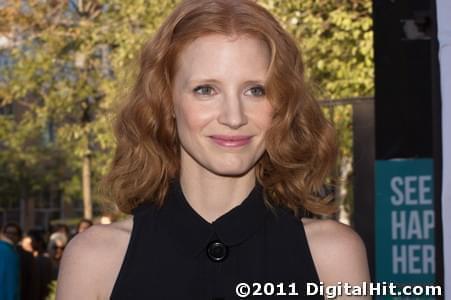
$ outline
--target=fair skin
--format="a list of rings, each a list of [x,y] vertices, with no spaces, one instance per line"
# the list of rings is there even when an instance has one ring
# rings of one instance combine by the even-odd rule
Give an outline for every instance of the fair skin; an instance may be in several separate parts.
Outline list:
[[[33,249],[32,245],[32,241],[31,237],[27,236],[26,236],[22,239],[21,244],[22,248],[26,251],[32,253],[34,252]]]
[[[241,38],[237,40],[216,35],[211,35],[195,41],[182,52],[179,59],[179,67],[174,79],[173,100],[178,132],[181,143],[181,182],[186,196],[195,210],[210,223],[242,201],[251,190],[255,183],[254,165],[265,151],[264,134],[270,127],[273,108],[265,96],[263,87],[271,54],[262,42],[252,38]],[[250,142],[242,147],[230,147],[218,145],[210,136],[243,136],[250,137]]]
[[[263,136],[270,126],[272,109],[264,93],[264,83],[270,58],[268,49],[264,43],[254,38],[246,36],[229,37],[220,35],[209,35],[197,39],[183,50],[178,59],[178,68],[174,79],[173,96],[174,110],[181,147],[181,185],[188,202],[199,215],[210,223],[240,203],[255,185],[255,164],[264,152],[265,146]],[[58,282],[57,299],[108,299],[112,290],[129,242],[133,218],[107,225],[97,225],[76,236],[66,248],[61,265]],[[334,221],[324,221],[303,218],[308,242],[319,277],[326,286],[340,281],[355,284],[370,280],[365,248],[361,239],[351,228]],[[224,135],[247,137],[244,144],[224,140]]]

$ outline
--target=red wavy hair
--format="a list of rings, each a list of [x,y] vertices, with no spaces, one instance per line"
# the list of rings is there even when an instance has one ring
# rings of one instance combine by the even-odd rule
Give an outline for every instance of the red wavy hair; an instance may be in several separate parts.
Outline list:
[[[335,131],[323,114],[318,104],[310,92],[304,77],[304,67],[300,52],[292,38],[268,11],[251,0],[185,0],[179,4],[154,35],[144,46],[140,56],[138,76],[132,89],[117,115],[114,130],[117,141],[117,147],[110,171],[103,179],[104,190],[110,199],[114,199],[120,210],[128,213],[142,201],[154,201],[161,205],[168,189],[170,179],[179,175],[180,163],[180,146],[177,136],[175,121],[171,116],[172,108],[171,90],[178,54],[192,41],[207,34],[221,34],[231,36],[245,34],[264,40],[271,52],[271,60],[266,88],[266,94],[274,109],[272,125],[265,135],[266,150],[256,166],[256,178],[264,188],[267,201],[290,208],[298,216],[300,208],[316,214],[329,214],[336,211],[336,205],[322,192],[326,177],[335,165],[337,149]]]

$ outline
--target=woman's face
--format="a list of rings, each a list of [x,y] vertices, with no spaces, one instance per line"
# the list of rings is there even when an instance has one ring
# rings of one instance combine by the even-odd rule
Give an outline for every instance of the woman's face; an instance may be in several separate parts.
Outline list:
[[[270,61],[270,51],[263,41],[247,36],[232,37],[217,34],[200,37],[184,48],[178,58],[178,66],[173,83],[173,102],[178,134],[181,145],[181,162],[182,172],[193,174],[206,171],[223,176],[243,175],[252,168],[265,151],[264,135],[271,125],[272,108],[265,94],[264,83],[267,77],[267,72]]]

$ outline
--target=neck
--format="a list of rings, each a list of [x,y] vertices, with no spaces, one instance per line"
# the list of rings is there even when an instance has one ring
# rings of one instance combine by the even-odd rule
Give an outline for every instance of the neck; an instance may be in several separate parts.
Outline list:
[[[180,178],[180,182],[184,196],[190,205],[202,218],[211,223],[221,216],[240,204],[250,193],[256,184],[255,169],[253,168],[248,172],[242,176],[238,177],[222,176],[213,173],[201,167],[195,168],[184,168],[182,163]]]

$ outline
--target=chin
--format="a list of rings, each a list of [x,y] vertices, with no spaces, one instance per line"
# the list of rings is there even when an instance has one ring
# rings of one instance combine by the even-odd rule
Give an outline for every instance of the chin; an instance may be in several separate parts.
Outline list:
[[[221,163],[216,164],[210,168],[210,171],[220,176],[242,176],[249,172],[252,169],[253,165],[248,163],[249,164],[236,163],[226,164],[225,162],[221,162]]]
[[[240,177],[245,175],[249,170],[250,169],[243,170],[245,171],[239,170],[227,170],[221,169],[223,170],[211,170],[213,173],[219,176],[230,177]]]

